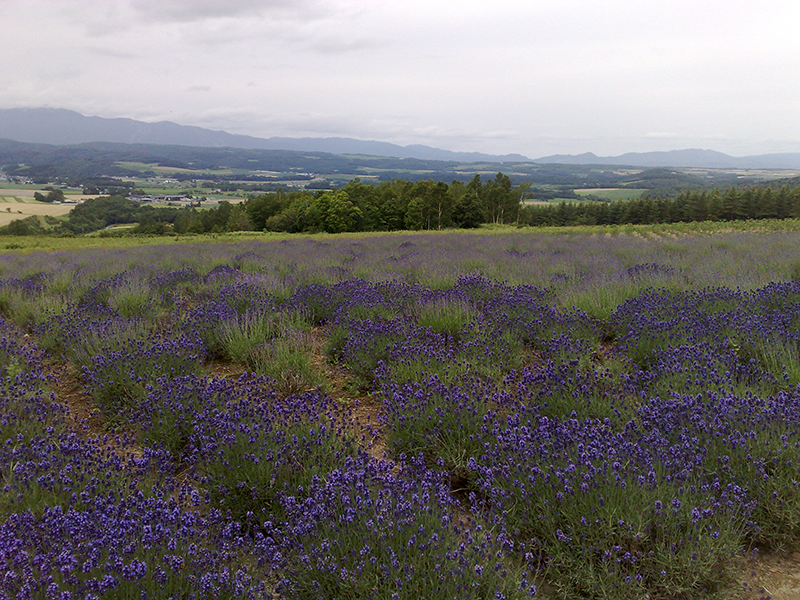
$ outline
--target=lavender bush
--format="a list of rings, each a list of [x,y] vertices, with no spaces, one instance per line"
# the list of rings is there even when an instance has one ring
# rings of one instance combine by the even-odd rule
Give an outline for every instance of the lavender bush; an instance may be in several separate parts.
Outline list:
[[[539,586],[564,598],[690,598],[726,590],[737,555],[745,548],[789,549],[800,536],[800,298],[796,232],[679,237],[566,233],[554,237],[507,232],[263,241],[0,256],[0,313],[0,555],[2,595],[23,598],[442,598],[522,598]],[[87,396],[68,400],[98,407],[103,432],[75,424],[52,374],[77,376]],[[376,410],[377,433],[352,417],[365,407]]]

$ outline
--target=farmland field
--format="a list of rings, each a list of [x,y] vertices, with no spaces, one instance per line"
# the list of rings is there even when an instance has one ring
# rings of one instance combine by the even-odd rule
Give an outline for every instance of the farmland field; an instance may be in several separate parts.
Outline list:
[[[760,598],[756,549],[778,559],[800,540],[800,234],[786,221],[781,228],[746,224],[706,233],[698,226],[570,230],[545,233],[509,229],[496,232],[224,239],[129,246],[0,253],[0,454],[0,597],[27,598],[526,598]]]
[[[57,217],[66,215],[76,204],[45,203],[34,201],[34,193],[43,191],[33,186],[19,186],[6,183],[0,187],[0,226],[8,225],[11,221],[26,218],[32,216],[50,216]],[[71,193],[67,192],[66,197],[71,200],[77,201],[96,197],[93,195],[85,195],[78,193]]]
[[[32,216],[64,216],[76,205],[72,204],[57,204],[37,202],[33,200],[33,193],[26,190],[0,190],[0,226],[8,225],[11,221]]]
[[[627,188],[585,188],[583,189],[575,189],[574,192],[580,196],[593,196],[611,201],[616,200],[628,200],[641,197],[643,193],[647,191],[643,189]]]

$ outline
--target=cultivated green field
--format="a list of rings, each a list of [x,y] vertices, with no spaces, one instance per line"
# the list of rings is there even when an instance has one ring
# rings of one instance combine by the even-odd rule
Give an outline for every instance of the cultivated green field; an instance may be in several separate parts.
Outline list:
[[[574,192],[580,196],[592,196],[611,201],[618,200],[627,200],[639,198],[648,190],[631,188],[585,188],[583,189],[575,189]]]
[[[115,164],[121,167],[142,172],[149,171],[160,173],[196,173],[198,176],[211,174],[222,175],[229,175],[235,173],[231,168],[199,170],[166,166],[161,166],[156,163],[148,163],[128,161],[121,161]]]
[[[389,237],[428,236],[435,232],[427,231],[366,232],[332,234],[323,232],[312,234],[291,234],[280,232],[265,232],[241,231],[216,234],[189,234],[166,236],[147,236],[115,237],[99,235],[71,237],[33,236],[10,236],[0,237],[0,254],[11,251],[26,254],[34,251],[57,252],[90,248],[126,248],[155,245],[181,245],[208,242],[233,242],[251,240],[275,240],[310,239],[322,242],[340,238],[357,240],[365,238]],[[800,231],[800,219],[723,222],[698,222],[666,224],[556,227],[521,228],[511,225],[486,225],[473,230],[442,230],[441,234],[455,233],[478,236],[489,235],[516,235],[526,232],[533,236],[561,236],[565,238],[577,234],[588,234],[593,236],[612,237],[623,235],[648,238],[681,238],[688,235],[707,235],[731,233],[750,233],[763,234]]]

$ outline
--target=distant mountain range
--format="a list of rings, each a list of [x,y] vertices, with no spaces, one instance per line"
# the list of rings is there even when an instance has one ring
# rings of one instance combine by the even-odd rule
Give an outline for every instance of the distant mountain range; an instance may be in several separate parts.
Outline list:
[[[108,142],[132,144],[150,144],[266,150],[284,150],[408,158],[468,162],[531,162],[529,158],[516,154],[502,156],[479,153],[449,151],[422,145],[401,146],[389,143],[337,137],[323,138],[291,138],[281,137],[261,138],[181,125],[168,121],[151,123],[124,118],[111,119],[85,115],[65,109],[41,108],[19,108],[15,109],[0,109],[0,138],[23,142],[68,145],[96,142]]]
[[[681,150],[635,153],[628,153],[613,157],[600,157],[590,152],[578,155],[554,155],[535,159],[534,162],[542,164],[592,165],[611,165],[649,167],[740,169],[800,169],[800,153],[782,153],[735,157],[717,151],[700,149],[685,149]]]
[[[0,109],[0,138],[23,142],[62,145],[102,142],[188,146],[216,148],[226,147],[262,150],[287,150],[307,152],[323,152],[342,155],[359,155],[461,162],[522,163],[581,165],[612,165],[644,167],[706,168],[733,169],[800,169],[800,153],[784,153],[737,157],[710,150],[690,149],[661,152],[629,153],[612,157],[601,157],[591,153],[576,155],[555,155],[532,159],[519,154],[496,155],[474,152],[455,152],[422,145],[403,146],[377,141],[367,141],[340,137],[318,138],[293,138],[281,137],[261,138],[181,125],[168,121],[152,123],[122,118],[111,119],[84,115],[70,110],[49,108],[18,108],[14,109]]]

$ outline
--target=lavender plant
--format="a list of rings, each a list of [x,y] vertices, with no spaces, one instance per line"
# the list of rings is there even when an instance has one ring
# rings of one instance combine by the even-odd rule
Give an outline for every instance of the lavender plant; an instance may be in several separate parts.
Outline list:
[[[124,498],[86,494],[66,510],[59,506],[47,507],[38,518],[29,512],[11,514],[0,526],[0,562],[6,575],[0,583],[0,591],[9,598],[166,598],[175,597],[198,598],[267,598],[267,589],[261,576],[240,560],[244,543],[240,532],[217,512],[204,515],[196,510],[182,508],[183,497],[176,500],[145,498],[129,495]]]
[[[0,308],[8,319],[0,325],[0,563],[7,573],[2,594],[25,597],[188,597],[522,597],[536,579],[566,598],[695,597],[722,590],[734,555],[744,547],[790,548],[800,534],[799,374],[800,286],[793,278],[797,232],[642,237],[632,231],[615,235],[455,234],[237,242],[50,254],[1,255]],[[328,361],[373,396],[391,463],[370,458],[342,405],[316,388],[323,383],[318,344],[326,336]],[[46,376],[47,362],[69,360],[121,436],[89,441],[82,429],[76,434]],[[233,359],[262,375],[229,380],[206,375],[208,362]]]
[[[354,455],[357,451],[355,438],[342,421],[333,414],[328,397],[318,393],[308,393],[280,400],[267,394],[262,397],[241,397],[238,402],[226,404],[225,411],[212,408],[196,416],[189,442],[202,484],[210,491],[212,500],[221,510],[230,511],[235,518],[244,522],[254,518],[259,522],[279,520],[282,510],[279,500],[283,493],[303,493],[300,488],[307,490],[313,478],[322,477],[342,463],[345,457]]]
[[[393,465],[368,459],[363,455],[348,460],[324,479],[313,479],[304,497],[285,496],[283,500],[291,527],[291,539],[282,547],[284,576],[278,588],[284,597],[295,599],[332,598],[522,598],[535,594],[535,587],[528,584],[520,568],[508,554],[513,543],[501,533],[494,533],[474,523],[454,518],[457,507],[441,474],[423,469],[412,460],[410,468],[395,474]]]
[[[200,372],[203,349],[202,343],[196,336],[184,335],[174,339],[155,337],[145,340],[129,339],[117,349],[111,349],[91,356],[90,365],[82,367],[86,388],[109,422],[116,422],[120,419],[130,419],[130,414],[146,396],[150,388],[165,378],[173,378]]]

